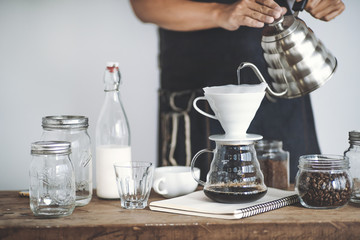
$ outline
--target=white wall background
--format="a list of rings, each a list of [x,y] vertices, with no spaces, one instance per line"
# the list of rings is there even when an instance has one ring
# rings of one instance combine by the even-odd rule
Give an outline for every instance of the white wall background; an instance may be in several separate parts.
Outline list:
[[[95,140],[95,124],[104,98],[102,79],[106,61],[119,61],[123,80],[122,97],[131,126],[133,155],[134,159],[156,162],[157,96],[159,73],[157,62],[157,33],[156,26],[139,22],[134,15],[127,0],[61,0],[0,0],[0,190],[23,189],[28,188],[28,168],[30,160],[30,143],[40,139],[42,133],[41,120],[45,115],[74,114],[88,116],[90,121],[89,133],[93,141],[93,151]],[[339,67],[334,77],[324,86],[312,94],[313,105],[319,141],[323,152],[341,154],[348,145],[347,136],[349,130],[360,129],[360,117],[359,100],[360,80],[358,76],[358,65],[360,53],[358,24],[360,23],[360,1],[346,1],[346,12],[330,23],[321,22],[304,13],[299,14],[338,59]]]

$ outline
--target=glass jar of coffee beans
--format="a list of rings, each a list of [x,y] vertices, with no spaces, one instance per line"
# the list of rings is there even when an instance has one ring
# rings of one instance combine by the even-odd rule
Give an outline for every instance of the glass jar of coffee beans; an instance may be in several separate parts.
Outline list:
[[[350,200],[352,189],[352,179],[349,172],[349,162],[347,157],[336,155],[306,155],[300,157],[299,161],[298,172],[296,178],[295,188],[299,195],[301,204],[305,207],[319,209],[329,209],[341,207],[347,204]]]

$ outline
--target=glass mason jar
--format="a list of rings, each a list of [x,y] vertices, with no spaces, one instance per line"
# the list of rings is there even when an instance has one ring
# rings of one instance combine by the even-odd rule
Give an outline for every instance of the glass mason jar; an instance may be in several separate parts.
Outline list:
[[[75,180],[73,166],[70,160],[69,156],[71,152],[71,145],[69,142],[55,141],[42,141],[33,143],[32,142],[31,149],[32,160],[30,166],[30,186],[29,190],[30,200],[30,207],[35,216],[48,217],[58,217],[71,215],[75,207]]]
[[[338,155],[306,155],[300,157],[298,167],[299,169],[296,176],[296,181],[295,188],[299,195],[301,204],[305,207],[319,209],[328,209],[341,207],[347,204],[350,200],[352,189],[352,179],[349,172],[349,163],[348,158]]]
[[[349,158],[350,170],[351,175],[353,179],[353,188],[352,195],[350,201],[354,203],[360,203],[360,132],[358,131],[352,131],[350,132],[349,133],[349,143],[350,145],[348,149],[344,152],[344,156],[348,157]]]
[[[266,186],[271,187],[283,189],[288,189],[289,185],[289,152],[283,150],[282,147],[283,145],[282,141],[272,140],[261,140],[256,143],[255,147],[259,163],[264,176],[264,181]]]
[[[93,189],[92,184],[92,164],[91,141],[87,131],[88,125],[88,118],[83,116],[49,116],[43,117],[42,122],[43,131],[42,140],[45,141],[67,141],[71,143],[71,159],[74,166],[76,193],[76,206],[83,206],[88,204],[92,197],[92,193]]]

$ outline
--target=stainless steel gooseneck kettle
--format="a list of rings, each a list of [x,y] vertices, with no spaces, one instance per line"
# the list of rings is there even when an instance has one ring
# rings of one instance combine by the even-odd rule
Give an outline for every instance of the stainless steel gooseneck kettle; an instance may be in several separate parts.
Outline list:
[[[306,26],[305,22],[297,17],[299,11],[303,10],[307,2],[308,1],[296,2],[293,7],[294,15],[283,16],[267,26],[263,29],[261,45],[264,51],[264,57],[268,66],[268,71],[273,80],[272,86],[276,92],[282,92],[287,91],[286,94],[281,95],[282,98],[295,98],[306,94],[318,88],[331,78],[337,66],[337,60],[325,47],[321,41],[317,39],[312,30]]]

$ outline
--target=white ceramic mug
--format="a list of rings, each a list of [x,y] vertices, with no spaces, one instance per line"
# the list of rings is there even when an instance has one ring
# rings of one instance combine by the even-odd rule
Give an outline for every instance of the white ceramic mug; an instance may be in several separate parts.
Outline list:
[[[167,166],[163,167],[159,167],[155,169],[154,175],[153,188],[155,192],[167,198],[170,198],[187,194],[193,192],[197,188],[198,184],[194,179],[191,172],[190,167],[184,166]],[[199,179],[200,175],[200,169],[194,167],[194,173]]]

